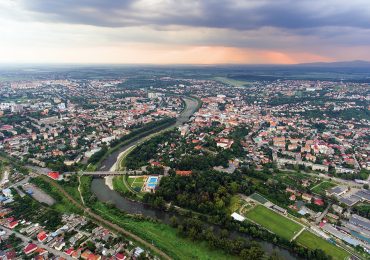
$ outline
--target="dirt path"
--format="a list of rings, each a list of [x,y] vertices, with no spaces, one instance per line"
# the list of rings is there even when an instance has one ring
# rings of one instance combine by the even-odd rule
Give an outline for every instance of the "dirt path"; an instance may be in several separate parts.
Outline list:
[[[85,205],[85,203],[83,197],[81,193],[80,187],[81,183],[80,177],[82,176],[78,175],[78,179],[79,183],[78,189],[81,201],[82,201],[83,205]]]
[[[118,232],[133,239],[134,240],[140,243],[157,254],[158,255],[165,259],[170,259],[172,258],[156,247],[145,240],[134,234],[113,223],[110,222],[103,218],[99,215],[91,211],[90,209],[83,206],[79,203],[72,197],[58,184],[53,181],[49,178],[45,176],[41,175],[41,178],[46,181],[53,186],[58,189],[58,191],[62,193],[69,201],[77,207],[85,212],[89,217]]]

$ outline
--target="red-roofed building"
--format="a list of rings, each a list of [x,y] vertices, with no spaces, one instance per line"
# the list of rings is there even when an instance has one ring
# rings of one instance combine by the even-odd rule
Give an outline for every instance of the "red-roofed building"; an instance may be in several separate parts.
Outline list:
[[[6,252],[6,259],[9,260],[16,259],[17,257],[17,253],[13,250]]]
[[[324,205],[324,201],[321,199],[316,198],[315,200],[314,198],[314,204],[315,204],[319,206],[323,206]]]
[[[59,172],[49,172],[48,174],[48,178],[49,177],[54,180],[60,180],[61,178],[61,174],[60,176]]]
[[[117,253],[115,256],[115,259],[118,260],[125,260],[126,258],[126,256],[125,255],[121,253]]]
[[[154,161],[150,163],[152,165],[150,166],[163,167],[161,164],[161,163]]]
[[[189,176],[193,173],[192,172],[191,170],[187,171],[183,171],[177,170],[176,173],[176,175],[185,176]]]
[[[32,253],[38,249],[36,248],[38,248],[36,244],[31,243],[27,245],[24,249],[25,250],[23,250],[26,255],[28,255]]]
[[[47,237],[47,236],[46,232],[43,231],[41,232],[37,235],[37,238],[39,242],[43,242]]]
[[[70,256],[74,253],[74,249],[73,248],[70,248],[64,252],[69,256]]]
[[[9,228],[12,229],[16,227],[19,223],[18,221],[13,221],[9,223]]]
[[[36,253],[40,254],[38,255],[43,255],[48,253],[48,251],[46,249],[42,248],[38,248],[36,251]]]
[[[88,256],[87,260],[100,260],[101,258],[101,256],[100,255],[96,255],[92,253]]]

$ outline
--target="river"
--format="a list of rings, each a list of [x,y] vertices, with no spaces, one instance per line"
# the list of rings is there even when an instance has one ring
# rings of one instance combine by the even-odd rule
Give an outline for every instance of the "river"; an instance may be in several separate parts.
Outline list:
[[[186,106],[184,110],[177,119],[175,125],[173,125],[168,128],[175,127],[176,127],[188,121],[191,116],[192,115],[193,115],[196,110],[198,105],[198,101],[194,99],[186,97],[182,97],[186,104]],[[102,163],[100,169],[101,170],[110,170],[115,163],[116,163],[117,159],[122,152],[135,145],[142,141],[145,137],[144,137],[140,139],[132,142],[122,147],[108,156]]]
[[[130,214],[139,214],[153,218],[161,221],[164,223],[169,224],[173,214],[156,209],[142,203],[130,200],[122,196],[117,192],[111,189],[105,184],[105,180],[102,178],[94,178],[92,182],[91,190],[97,197],[100,201],[113,203],[118,209]],[[186,103],[186,107],[179,117],[177,119],[175,127],[187,122],[192,114],[194,114],[198,104],[196,100],[185,97],[182,97]],[[111,169],[116,162],[120,154],[121,153],[144,139],[144,138],[132,142],[122,147],[117,151],[113,153],[103,161],[101,169]],[[277,247],[270,243],[263,241],[257,241],[261,246],[265,252],[271,253],[275,250],[282,258],[289,260],[297,259],[297,257],[292,254],[287,250]],[[252,240],[252,238],[247,235],[242,233],[237,234],[247,239]],[[213,227],[217,228],[219,227],[215,226]]]

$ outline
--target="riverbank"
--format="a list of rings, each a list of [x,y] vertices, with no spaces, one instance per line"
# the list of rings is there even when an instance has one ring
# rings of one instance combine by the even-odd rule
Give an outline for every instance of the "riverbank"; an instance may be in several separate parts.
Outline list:
[[[155,220],[133,214],[128,214],[119,210],[109,203],[107,204],[100,201],[96,201],[89,205],[89,209],[71,196],[56,182],[44,176],[40,176],[37,182],[43,190],[50,194],[57,202],[54,208],[62,212],[72,212],[82,214],[90,218],[94,221],[114,231],[122,234],[136,241],[145,248],[152,250],[157,255],[162,259],[239,259],[237,257],[227,254],[220,250],[211,248],[205,242],[193,241],[189,239],[178,236],[177,230],[165,224]],[[84,193],[85,189],[81,189],[83,197]],[[86,184],[81,186],[83,188]]]
[[[183,96],[182,99],[186,102],[186,106],[178,118],[177,116],[175,123],[164,126],[160,129],[160,128],[151,129],[151,131],[147,131],[140,134],[134,138],[127,140],[119,145],[119,147],[116,146],[114,151],[110,153],[103,156],[99,161],[98,168],[102,170],[111,170],[113,166],[117,169],[119,158],[122,157],[122,153],[138,144],[153,134],[157,134],[164,131],[169,130],[181,125],[189,120],[190,117],[199,109],[201,101],[198,101],[198,99],[191,97],[187,97]]]

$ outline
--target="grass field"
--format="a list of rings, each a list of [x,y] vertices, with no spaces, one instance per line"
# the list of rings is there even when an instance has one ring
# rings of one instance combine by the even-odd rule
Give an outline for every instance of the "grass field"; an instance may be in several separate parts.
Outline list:
[[[129,190],[126,186],[123,181],[123,177],[121,176],[115,176],[112,181],[113,187],[114,190],[119,192],[124,193],[129,192]]]
[[[250,83],[246,81],[241,81],[232,79],[225,77],[215,77],[214,79],[225,84],[235,87],[244,87],[249,85]]]
[[[243,202],[241,198],[239,197],[241,196],[235,195],[231,198],[230,204],[228,208],[228,211],[230,214],[234,212],[238,212],[238,211],[241,207]]]
[[[349,255],[347,252],[340,248],[317,236],[308,231],[304,231],[295,241],[300,244],[310,249],[319,249],[323,250],[326,254],[331,255],[333,259],[338,260],[346,259]]]
[[[292,239],[295,234],[299,232],[302,228],[302,226],[275,212],[261,205],[257,205],[257,206],[250,210],[246,215],[246,217],[266,228],[272,232],[288,240]]]
[[[49,195],[55,199],[58,203],[55,204],[51,207],[58,211],[63,213],[67,213],[67,212],[80,214],[82,211],[69,202],[67,198],[60,194],[58,190],[54,187],[52,186],[40,177],[36,177],[38,178],[32,178],[30,182],[34,184],[44,191]],[[79,195],[75,194],[71,194],[74,198],[74,196],[79,197]],[[77,200],[80,201],[80,198]]]
[[[140,177],[130,178],[129,177],[128,181],[131,187],[135,190],[141,189],[145,181],[145,177],[143,176]]]
[[[319,184],[315,186],[311,189],[311,191],[317,194],[324,195],[325,195],[325,191],[338,185],[335,184],[327,181],[324,181]]]

